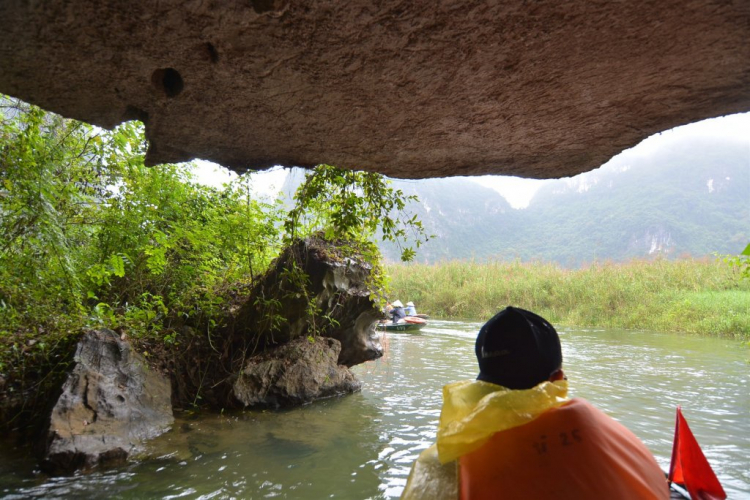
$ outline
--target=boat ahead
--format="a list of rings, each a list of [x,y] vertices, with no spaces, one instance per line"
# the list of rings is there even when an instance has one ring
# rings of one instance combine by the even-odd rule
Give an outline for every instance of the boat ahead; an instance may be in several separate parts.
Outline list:
[[[408,317],[398,323],[386,322],[382,322],[377,325],[378,330],[392,332],[417,332],[427,324],[423,319],[415,317]]]

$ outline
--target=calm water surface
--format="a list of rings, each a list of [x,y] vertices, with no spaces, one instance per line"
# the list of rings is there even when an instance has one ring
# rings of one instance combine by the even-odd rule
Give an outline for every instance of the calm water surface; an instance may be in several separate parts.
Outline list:
[[[476,377],[473,344],[480,323],[432,321],[420,334],[389,334],[382,339],[388,351],[383,359],[354,368],[364,385],[361,394],[331,399],[286,412],[245,412],[221,415],[178,415],[174,430],[153,443],[157,459],[106,472],[68,478],[49,479],[31,472],[33,465],[7,449],[0,451],[0,495],[4,498],[187,498],[389,499],[399,497],[414,457],[433,442],[441,403],[441,387],[448,382]],[[679,404],[730,498],[750,499],[750,398],[748,394],[750,350],[733,341],[641,332],[569,329],[560,331],[572,396],[585,397],[633,430],[650,448],[666,469],[671,451],[675,407]]]

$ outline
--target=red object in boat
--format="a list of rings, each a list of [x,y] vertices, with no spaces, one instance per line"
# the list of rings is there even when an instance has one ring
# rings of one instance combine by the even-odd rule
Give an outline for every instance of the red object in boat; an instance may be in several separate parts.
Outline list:
[[[407,322],[415,324],[423,324],[427,322],[423,319],[418,317],[412,316],[408,316],[403,319]]]
[[[668,480],[684,486],[688,491],[692,500],[723,500],[727,498],[726,494],[707,460],[681,412],[681,409],[678,405],[677,410],[675,434]]]

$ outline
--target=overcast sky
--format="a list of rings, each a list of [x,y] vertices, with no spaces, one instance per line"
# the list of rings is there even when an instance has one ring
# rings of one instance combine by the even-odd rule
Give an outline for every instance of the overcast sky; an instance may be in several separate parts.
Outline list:
[[[725,138],[745,142],[748,147],[748,168],[750,168],[750,112],[706,120],[675,128],[649,137],[633,148],[627,154],[650,155],[665,145],[677,139],[681,140],[687,137],[708,137]],[[539,180],[505,176],[482,176],[468,178],[496,190],[515,208],[526,208],[534,193],[548,180]],[[253,176],[253,185],[256,192],[261,193],[274,194],[281,190],[287,171],[279,167]],[[205,184],[219,186],[237,175],[218,165],[203,161],[198,161],[199,167],[196,172],[199,181]]]

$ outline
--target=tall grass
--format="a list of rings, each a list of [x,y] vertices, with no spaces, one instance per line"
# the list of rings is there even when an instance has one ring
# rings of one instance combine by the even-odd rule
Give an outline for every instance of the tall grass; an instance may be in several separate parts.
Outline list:
[[[548,263],[450,261],[432,265],[416,264],[388,266],[393,299],[414,301],[419,311],[438,318],[485,320],[507,305],[522,307],[538,313],[554,324],[575,326],[654,330],[672,332],[683,332],[750,339],[750,281],[740,279],[735,269],[713,259],[685,259],[677,261],[657,260],[636,260],[625,263],[597,262],[583,269],[570,270]]]

